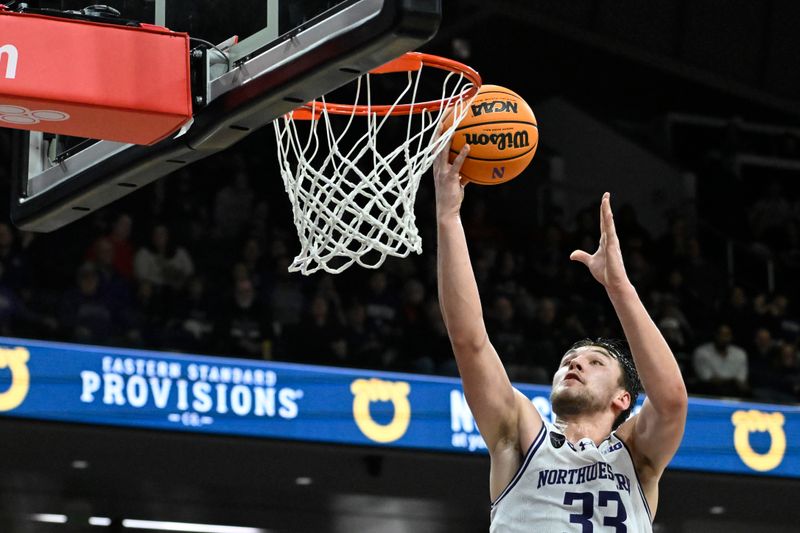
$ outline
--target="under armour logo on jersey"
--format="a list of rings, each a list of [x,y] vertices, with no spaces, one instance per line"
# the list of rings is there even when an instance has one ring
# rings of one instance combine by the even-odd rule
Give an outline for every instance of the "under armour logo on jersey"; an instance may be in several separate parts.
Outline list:
[[[62,111],[50,110],[31,110],[24,107],[13,105],[0,105],[0,123],[4,122],[9,124],[22,125],[33,125],[38,124],[43,121],[63,121],[69,119],[70,115]]]

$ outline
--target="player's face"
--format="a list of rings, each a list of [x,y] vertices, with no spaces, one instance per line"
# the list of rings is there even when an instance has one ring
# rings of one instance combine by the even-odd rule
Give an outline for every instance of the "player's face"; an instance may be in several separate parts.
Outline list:
[[[599,412],[610,409],[613,400],[620,391],[621,369],[619,363],[604,350],[600,348],[589,346],[566,352],[554,377],[551,398],[553,409],[559,416],[563,416]]]

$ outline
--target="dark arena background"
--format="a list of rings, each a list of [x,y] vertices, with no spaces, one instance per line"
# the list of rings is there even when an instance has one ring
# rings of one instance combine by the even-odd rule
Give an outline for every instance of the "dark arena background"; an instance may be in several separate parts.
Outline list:
[[[434,193],[430,170],[423,177],[414,206],[424,251],[371,270],[355,266],[338,275],[288,273],[299,244],[277,160],[274,134],[270,125],[51,232],[23,231],[11,213],[17,192],[14,142],[19,130],[0,128],[0,184],[3,196],[0,243],[0,533],[122,531],[463,533],[489,530],[488,457],[465,402],[437,302]],[[661,481],[656,533],[789,533],[800,525],[800,69],[800,3],[793,0],[442,0],[439,31],[418,50],[462,61],[477,70],[485,82],[513,89],[532,106],[539,124],[540,145],[531,165],[517,179],[495,187],[467,185],[462,214],[490,337],[512,378],[545,416],[549,416],[549,379],[562,354],[576,339],[620,336],[621,331],[603,289],[568,256],[576,248],[595,250],[601,193],[611,191],[627,272],[679,362],[691,397],[685,441]],[[167,0],[166,26],[214,43],[259,29],[253,14],[273,6],[292,32],[342,1]],[[715,344],[747,354],[740,380],[711,379],[697,355]],[[161,1],[125,0],[107,3],[128,18],[150,22]],[[29,7],[80,11],[88,2],[28,1]],[[0,13],[0,75],[11,61],[3,56],[5,19]]]

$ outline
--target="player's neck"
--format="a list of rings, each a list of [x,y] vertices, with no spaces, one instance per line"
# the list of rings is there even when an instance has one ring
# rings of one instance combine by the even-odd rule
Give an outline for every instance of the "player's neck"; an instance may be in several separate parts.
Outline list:
[[[607,438],[611,431],[611,422],[607,420],[605,416],[595,413],[584,415],[577,415],[566,417],[557,417],[555,424],[565,435],[568,440],[573,443],[577,442],[583,438],[589,438],[597,445]]]

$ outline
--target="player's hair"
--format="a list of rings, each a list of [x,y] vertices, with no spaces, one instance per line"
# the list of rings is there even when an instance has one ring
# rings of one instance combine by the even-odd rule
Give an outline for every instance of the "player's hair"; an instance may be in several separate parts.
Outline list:
[[[629,407],[624,411],[619,414],[612,425],[612,431],[621,425],[628,418],[639,394],[643,389],[634,361],[625,341],[612,339],[600,338],[594,340],[586,338],[575,343],[567,350],[567,353],[574,350],[585,347],[596,347],[605,351],[620,364],[621,372],[620,385],[630,394],[631,400]]]

